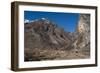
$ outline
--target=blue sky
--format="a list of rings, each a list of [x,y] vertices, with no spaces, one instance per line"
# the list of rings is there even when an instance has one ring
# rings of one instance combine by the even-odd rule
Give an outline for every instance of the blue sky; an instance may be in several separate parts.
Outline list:
[[[46,18],[55,23],[60,27],[65,29],[63,30],[70,32],[74,32],[76,30],[76,26],[78,22],[79,18],[79,13],[68,13],[54,12],[48,12],[34,11],[24,11],[24,19],[33,20],[42,18]]]

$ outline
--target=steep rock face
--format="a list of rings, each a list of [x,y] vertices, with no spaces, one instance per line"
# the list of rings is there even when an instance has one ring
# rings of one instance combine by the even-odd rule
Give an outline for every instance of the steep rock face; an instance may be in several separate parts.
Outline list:
[[[75,49],[88,50],[90,49],[90,15],[88,14],[80,14],[80,18],[78,24],[76,33],[77,31],[78,35],[74,43]]]
[[[29,23],[25,23],[25,32],[24,30],[25,34],[25,48],[34,49],[69,49],[69,47],[70,47],[72,42],[70,41],[72,41],[69,34],[63,30],[63,29],[59,27],[54,23],[53,22],[48,20],[49,19],[42,18],[40,19],[39,19]]]

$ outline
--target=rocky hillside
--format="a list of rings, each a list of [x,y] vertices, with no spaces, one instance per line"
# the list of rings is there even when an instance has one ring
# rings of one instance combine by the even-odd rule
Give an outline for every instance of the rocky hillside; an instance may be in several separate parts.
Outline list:
[[[68,49],[70,46],[72,40],[71,39],[69,33],[64,31],[63,29],[59,27],[53,22],[48,20],[49,19],[42,18],[37,20],[36,20],[30,23],[25,23],[25,47],[27,48],[34,49],[32,48],[45,49]]]

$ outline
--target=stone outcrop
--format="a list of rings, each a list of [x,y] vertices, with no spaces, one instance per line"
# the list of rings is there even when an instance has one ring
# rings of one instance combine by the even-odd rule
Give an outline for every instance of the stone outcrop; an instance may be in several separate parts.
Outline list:
[[[78,21],[77,30],[76,32],[78,36],[77,35],[76,39],[73,44],[75,49],[78,51],[79,50],[83,50],[90,51],[90,15],[88,14],[80,14],[79,23]]]

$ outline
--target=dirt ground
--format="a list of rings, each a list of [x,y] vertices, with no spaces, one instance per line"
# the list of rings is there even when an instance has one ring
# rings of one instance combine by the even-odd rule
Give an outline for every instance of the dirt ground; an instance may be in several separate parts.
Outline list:
[[[90,52],[89,51],[85,51],[81,50],[80,51],[70,50],[61,50],[47,49],[41,49],[43,50],[39,49],[36,49],[32,50],[34,49],[30,50],[29,49],[25,50],[25,51],[24,55],[25,53],[24,60],[25,61],[36,61],[49,60],[62,60],[75,59],[85,59],[90,57]]]

